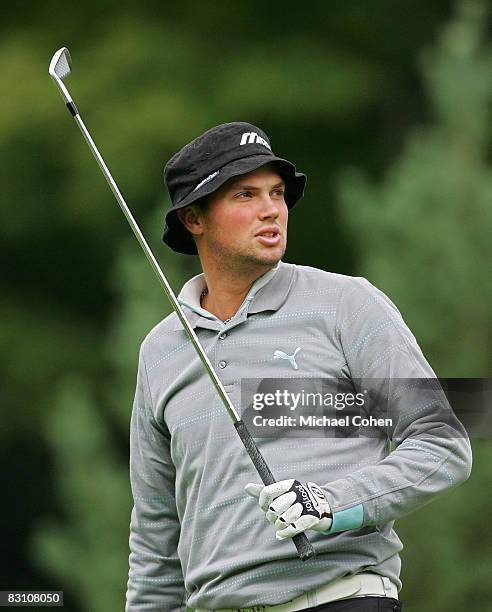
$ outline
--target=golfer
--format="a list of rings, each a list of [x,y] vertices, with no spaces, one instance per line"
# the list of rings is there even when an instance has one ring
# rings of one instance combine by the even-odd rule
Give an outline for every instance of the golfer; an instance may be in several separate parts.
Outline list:
[[[165,178],[173,206],[167,215],[163,241],[176,252],[199,257],[203,273],[184,284],[178,300],[238,412],[251,418],[257,443],[278,482],[267,487],[262,484],[175,312],[151,330],[141,346],[131,429],[131,481],[134,503],[130,531],[130,563],[126,611],[231,610],[282,612],[311,609],[319,612],[400,610],[400,556],[402,544],[393,527],[395,520],[426,504],[436,496],[467,479],[471,469],[471,452],[468,437],[446,412],[445,401],[435,387],[423,402],[414,381],[435,379],[435,375],[392,301],[366,280],[284,262],[289,212],[303,195],[306,179],[291,163],[275,155],[266,133],[252,125],[240,122],[215,126],[179,151],[166,165]],[[327,402],[299,429],[300,419],[313,409],[303,404],[304,384],[313,385],[342,380],[353,392],[348,412]],[[290,538],[304,531],[316,549],[316,557],[302,563]],[[385,397],[388,419],[371,422],[362,383],[371,398]],[[307,208],[302,213],[309,224],[327,223],[326,234],[329,241],[330,225]],[[277,432],[270,397],[276,397],[275,411],[284,421]],[[316,428],[316,419],[330,416],[333,427]],[[259,379],[253,403],[247,391]],[[283,380],[288,389],[274,390]],[[426,529],[420,521],[414,529]]]

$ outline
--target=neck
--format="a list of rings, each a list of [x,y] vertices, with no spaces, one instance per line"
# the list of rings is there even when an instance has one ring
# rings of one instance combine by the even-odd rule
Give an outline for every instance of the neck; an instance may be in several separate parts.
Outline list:
[[[225,266],[211,268],[203,267],[205,277],[208,291],[204,296],[201,303],[202,307],[223,321],[233,317],[243,302],[249,290],[255,281],[261,276],[273,268],[275,264],[270,265],[260,266],[248,271],[244,270],[240,275],[237,271],[227,270]]]

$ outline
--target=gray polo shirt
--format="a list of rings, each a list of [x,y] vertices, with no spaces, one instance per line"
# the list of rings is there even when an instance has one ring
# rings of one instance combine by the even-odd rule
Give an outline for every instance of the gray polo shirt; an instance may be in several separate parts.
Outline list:
[[[292,478],[322,485],[334,513],[333,528],[326,534],[307,532],[318,554],[315,559],[301,563],[291,541],[276,541],[274,527],[267,523],[255,500],[243,492],[245,483],[260,481],[221,403],[174,312],[154,328],[142,342],[132,418],[130,470],[134,502],[130,532],[130,564],[126,611],[156,610],[177,611],[185,607],[209,609],[281,604],[339,577],[363,571],[379,573],[399,585],[401,543],[392,523],[468,477],[471,469],[471,450],[467,437],[442,434],[447,426],[435,418],[435,406],[410,401],[411,394],[395,394],[391,399],[392,414],[397,417],[391,433],[396,449],[391,452],[387,440],[364,436],[295,438],[288,436],[257,438],[258,445],[277,480]],[[374,380],[430,378],[436,377],[396,307],[384,294],[365,280],[282,262],[255,282],[235,316],[225,324],[200,307],[199,296],[204,287],[203,274],[186,283],[179,297],[187,317],[237,409],[242,413],[241,386],[242,379],[278,378],[361,379]],[[274,357],[280,351],[296,360]]]

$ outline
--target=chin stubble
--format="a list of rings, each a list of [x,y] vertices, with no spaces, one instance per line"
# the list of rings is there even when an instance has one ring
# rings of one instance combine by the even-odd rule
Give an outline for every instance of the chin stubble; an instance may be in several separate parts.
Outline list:
[[[269,266],[273,267],[280,261],[284,255],[286,247],[283,248],[279,257],[261,257],[253,252],[232,252],[223,248],[220,244],[216,243],[213,246],[214,257],[219,267],[226,267],[230,270],[239,272],[244,270],[245,267]]]

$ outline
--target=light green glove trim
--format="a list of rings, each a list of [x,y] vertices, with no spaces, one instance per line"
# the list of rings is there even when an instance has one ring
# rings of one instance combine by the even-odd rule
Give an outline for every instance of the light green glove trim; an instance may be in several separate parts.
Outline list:
[[[339,512],[334,513],[332,523],[330,529],[322,532],[321,533],[325,535],[329,535],[340,532],[361,527],[363,523],[363,504],[358,505]]]

